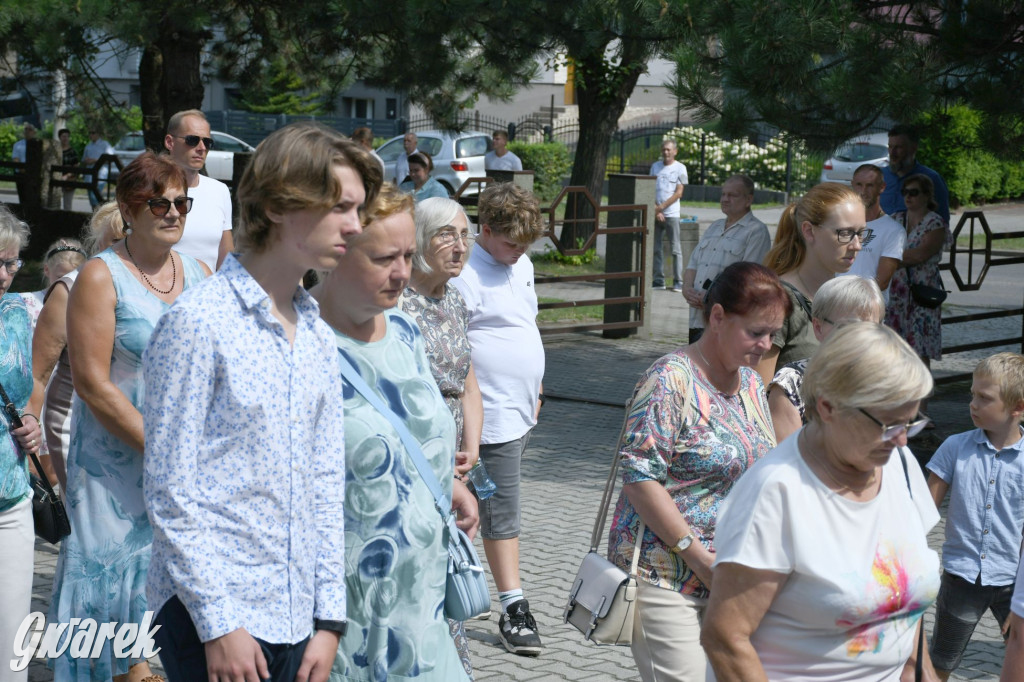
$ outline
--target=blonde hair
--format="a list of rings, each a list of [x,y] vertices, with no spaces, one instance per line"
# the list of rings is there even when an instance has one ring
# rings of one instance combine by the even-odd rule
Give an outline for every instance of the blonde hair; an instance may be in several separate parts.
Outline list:
[[[69,238],[61,238],[50,245],[44,257],[44,269],[46,273],[44,277],[48,288],[55,280],[80,266],[86,259],[87,255],[82,245],[77,239]],[[60,272],[59,275],[54,276],[54,272]]]
[[[427,274],[432,271],[424,255],[430,247],[431,240],[441,229],[448,226],[460,214],[466,219],[467,229],[471,229],[471,224],[461,204],[451,199],[436,197],[432,197],[419,202],[415,208],[415,217],[417,250],[413,257],[412,265],[414,269]]]
[[[262,251],[269,246],[275,223],[267,216],[267,211],[286,212],[308,209],[327,209],[341,198],[342,188],[334,172],[336,166],[353,168],[360,177],[365,188],[367,205],[372,204],[380,189],[383,179],[380,165],[363,147],[322,124],[311,122],[299,122],[278,129],[259,144],[239,183],[236,194],[239,207],[236,235],[241,250]]]
[[[109,233],[112,237],[112,242],[117,242],[124,238],[124,221],[116,201],[112,201],[98,207],[94,212],[83,232],[82,242],[89,256],[93,256],[100,251],[99,246],[104,240],[104,236]]]
[[[30,230],[28,224],[20,219],[4,204],[0,203],[0,250],[15,249],[19,252],[27,246],[30,238]]]
[[[1006,408],[1010,410],[1016,409],[1024,399],[1024,355],[1010,352],[1001,352],[986,358],[979,362],[974,371],[974,376],[987,378],[993,380],[999,387],[999,395]]]
[[[491,183],[480,193],[478,204],[478,218],[480,227],[488,226],[492,233],[499,235],[517,243],[524,244],[532,243],[543,235],[544,229],[537,199],[531,192],[511,183]]]
[[[820,225],[826,221],[830,213],[836,206],[850,201],[862,206],[861,197],[848,186],[836,183],[821,183],[812,188],[798,201],[788,205],[781,216],[777,230],[774,245],[765,257],[764,264],[781,276],[800,267],[806,255],[807,246],[799,227],[806,221],[814,225]]]
[[[822,343],[808,364],[801,389],[808,421],[818,421],[817,404],[819,398],[826,398],[839,409],[873,408],[883,410],[898,408],[906,403],[927,397],[933,389],[933,380],[930,372],[921,361],[916,352],[892,329],[872,322],[854,322],[840,327]]]
[[[855,320],[861,320],[881,323],[885,313],[885,303],[882,293],[875,280],[856,276],[842,276],[826,281],[815,294],[812,309],[812,317],[833,323]]]
[[[373,223],[402,212],[414,213],[415,201],[412,195],[401,191],[390,182],[381,187],[373,202],[367,206],[364,214],[363,223],[364,228]]]

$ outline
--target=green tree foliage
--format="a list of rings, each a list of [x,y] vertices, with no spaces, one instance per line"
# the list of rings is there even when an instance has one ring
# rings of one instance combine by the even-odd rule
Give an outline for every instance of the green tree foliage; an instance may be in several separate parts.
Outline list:
[[[531,170],[535,172],[534,183],[534,193],[543,201],[551,202],[556,197],[563,187],[563,179],[569,172],[572,166],[572,161],[565,146],[560,143],[535,143],[511,142],[507,147],[521,159],[524,170]]]
[[[305,81],[280,57],[267,67],[268,75],[257,84],[251,87],[251,92],[246,92],[239,104],[242,109],[258,113],[298,115],[317,115],[325,112],[324,93],[317,91],[311,92]]]
[[[1024,7],[1015,0],[925,0],[902,2],[885,0],[720,0],[700,4],[696,21],[703,31],[683,34],[675,54],[680,76],[672,89],[684,105],[695,107],[701,120],[721,119],[722,128],[734,137],[747,134],[760,123],[800,135],[812,149],[827,151],[844,139],[890,121],[910,121],[936,107],[963,102],[985,114],[976,133],[978,143],[996,154],[1021,154],[1024,149],[1024,126],[1020,115],[1024,108],[1024,42],[1019,38],[1024,25]]]

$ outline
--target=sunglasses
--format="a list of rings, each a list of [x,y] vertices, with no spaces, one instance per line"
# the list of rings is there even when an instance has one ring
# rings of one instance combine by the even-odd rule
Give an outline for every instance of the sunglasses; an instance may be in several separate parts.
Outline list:
[[[907,188],[902,191],[902,196],[916,197],[921,194],[921,190],[917,188]]]
[[[197,147],[201,140],[207,150],[214,148],[215,144],[214,140],[210,137],[202,137],[195,135],[178,136],[174,135],[173,137],[183,140],[188,147],[192,148]]]
[[[185,215],[190,212],[193,202],[193,197],[177,197],[172,201],[165,198],[158,198],[150,199],[146,202],[152,214],[157,217],[164,217],[169,211],[172,203],[179,214]]]

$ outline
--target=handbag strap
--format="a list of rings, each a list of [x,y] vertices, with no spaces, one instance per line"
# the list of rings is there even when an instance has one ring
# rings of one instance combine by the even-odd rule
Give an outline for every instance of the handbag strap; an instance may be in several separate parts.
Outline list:
[[[7,414],[12,426],[20,425],[20,416],[16,407],[4,388],[2,382],[0,382],[0,398],[3,402],[2,410]],[[51,498],[55,498],[56,494],[49,481],[36,454],[29,452],[28,454],[32,461],[44,490]],[[12,437],[15,447],[20,451],[24,452],[16,440]]]
[[[419,444],[399,417],[383,402],[379,396],[366,382],[344,354],[339,352],[340,367],[343,378],[389,421],[400,437],[421,478],[431,492],[435,502],[435,508],[448,528],[452,539],[458,536],[451,508],[451,502],[445,495],[437,478],[423,455]]]

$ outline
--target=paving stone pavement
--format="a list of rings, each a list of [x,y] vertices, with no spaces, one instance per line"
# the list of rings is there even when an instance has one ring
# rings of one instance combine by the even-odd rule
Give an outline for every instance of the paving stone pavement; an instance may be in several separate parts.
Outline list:
[[[582,642],[582,636],[562,622],[562,612],[571,582],[588,545],[590,532],[623,416],[622,407],[641,372],[659,357],[677,346],[685,335],[685,308],[671,292],[657,292],[654,305],[659,340],[606,340],[593,333],[546,338],[547,366],[544,390],[550,397],[523,461],[523,532],[521,552],[522,581],[546,648],[539,658],[517,657],[504,651],[497,639],[497,602],[495,598],[490,621],[472,621],[467,625],[477,680],[587,680],[591,682],[638,679],[628,647],[598,647]],[[912,445],[918,455],[927,454],[947,436],[971,428],[967,411],[967,386],[960,384],[939,388],[928,409],[939,427]],[[998,680],[1004,649],[996,622],[987,614],[980,624],[953,680]],[[37,542],[33,610],[47,611],[57,552],[52,546]],[[30,680],[42,682],[54,679],[43,663],[34,661],[30,668]],[[976,360],[969,356],[957,356],[944,361],[952,369],[971,368]],[[930,544],[939,549],[944,528],[941,523],[930,534]],[[930,631],[932,613],[925,616]]]

